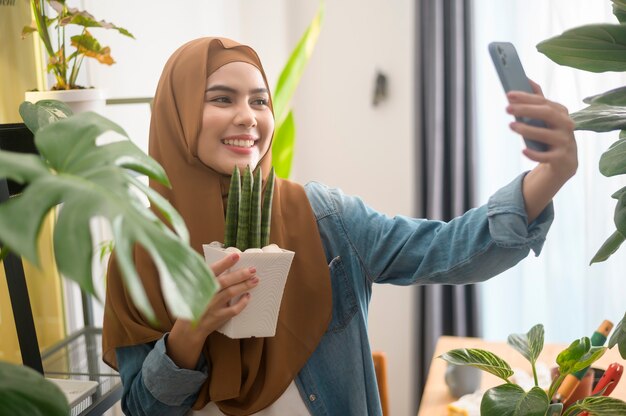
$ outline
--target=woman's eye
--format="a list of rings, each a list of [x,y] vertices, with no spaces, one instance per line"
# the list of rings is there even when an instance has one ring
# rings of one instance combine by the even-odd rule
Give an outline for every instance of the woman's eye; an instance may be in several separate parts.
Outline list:
[[[222,96],[220,97],[216,97],[209,100],[209,101],[217,103],[231,103],[230,98]]]
[[[253,100],[252,104],[255,105],[263,106],[268,105],[268,100],[263,98],[261,98]]]

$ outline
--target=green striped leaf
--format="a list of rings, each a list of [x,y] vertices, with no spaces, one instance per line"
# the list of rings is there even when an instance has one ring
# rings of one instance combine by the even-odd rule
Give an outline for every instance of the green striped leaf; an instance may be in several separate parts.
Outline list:
[[[618,24],[592,24],[571,29],[564,32],[560,35],[541,42],[536,46],[539,51],[558,64],[593,72],[615,71],[619,72],[626,71],[626,26]]]
[[[621,130],[626,129],[626,107],[594,103],[589,106],[581,110],[571,114],[571,117],[574,121],[576,130],[586,130],[598,132],[606,132],[616,130]]]
[[[547,410],[545,416],[560,416],[563,410],[563,404],[561,403],[553,403],[552,405],[551,403]]]
[[[510,345],[523,355],[529,362],[534,365],[544,346],[544,328],[542,324],[537,324],[529,330],[529,332],[525,334],[510,334],[507,340],[508,344]]]
[[[544,390],[538,387],[533,387],[529,392],[525,392],[520,386],[512,384],[504,384],[487,390],[481,402],[481,416],[544,416],[548,410],[550,405],[549,399]]]
[[[452,364],[459,365],[469,365],[475,367],[492,374],[506,381],[514,374],[509,364],[496,355],[488,351],[470,348],[468,349],[457,349],[451,350],[439,357],[440,358]]]
[[[561,375],[565,375],[579,371],[589,366],[603,355],[606,350],[606,347],[592,347],[589,337],[584,337],[571,343],[569,347],[561,352],[557,357],[556,361],[559,366],[559,371]]]
[[[253,185],[251,199],[250,217],[249,238],[249,246],[253,248],[261,248],[261,200],[262,178],[262,171],[261,166],[258,166],[254,175]]]
[[[603,396],[590,396],[578,402],[568,408],[565,414],[579,414],[576,412],[586,411],[595,416],[621,416],[626,415],[626,403],[620,399]]]
[[[621,87],[606,92],[604,93],[588,97],[582,100],[585,104],[605,104],[615,106],[626,106],[626,87]]]
[[[225,228],[224,247],[234,247],[236,244],[238,221],[241,187],[241,182],[240,173],[237,165],[236,164],[232,172],[226,213]]]
[[[253,181],[252,174],[249,164],[244,171],[243,178],[241,196],[239,207],[238,225],[237,234],[237,242],[236,246],[242,251],[244,251],[251,246],[249,246],[249,229],[250,213],[252,190],[252,183]]]
[[[272,167],[268,176],[263,195],[261,230],[261,247],[264,247],[270,244],[271,217],[273,194],[274,194],[275,174],[274,168]]]

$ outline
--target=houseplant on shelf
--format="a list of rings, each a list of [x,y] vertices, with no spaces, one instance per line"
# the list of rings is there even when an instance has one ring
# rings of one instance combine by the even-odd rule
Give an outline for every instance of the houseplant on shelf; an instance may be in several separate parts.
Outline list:
[[[91,278],[92,242],[89,220],[97,215],[106,218],[112,226],[118,265],[123,275],[125,284],[136,306],[148,318],[154,321],[154,315],[132,260],[132,250],[135,243],[143,246],[155,261],[162,282],[169,288],[163,291],[168,308],[176,316],[195,319],[202,314],[218,286],[213,274],[200,255],[188,245],[189,234],[180,216],[166,200],[138,179],[137,175],[146,175],[164,184],[169,184],[162,167],[133,144],[119,126],[96,113],[88,112],[66,117],[71,112],[65,104],[57,101],[43,101],[36,104],[23,103],[20,112],[26,124],[35,134],[35,144],[41,156],[0,151],[0,176],[27,185],[23,192],[0,205],[0,261],[10,251],[39,265],[36,243],[42,220],[52,208],[63,202],[54,231],[54,250],[57,267],[66,277],[77,282],[88,293],[95,295]],[[27,396],[27,390],[36,395],[44,406],[59,402],[51,397],[62,393],[47,383],[34,383],[35,375],[26,367],[3,363],[0,367],[3,380],[12,380],[10,385],[0,384],[0,414],[5,408],[11,414],[37,414],[29,408],[22,408],[21,413],[15,409]],[[143,204],[139,194],[144,195],[169,223],[171,229]],[[101,134],[115,132],[121,140],[101,145],[96,142]],[[50,406],[41,412],[46,415],[68,414],[67,408]],[[40,403],[27,399],[30,404]]]
[[[231,338],[268,337],[275,335],[278,314],[283,293],[294,252],[282,249],[270,242],[271,211],[274,185],[274,169],[271,170],[263,187],[261,166],[256,167],[254,176],[248,165],[244,171],[243,182],[240,178],[239,168],[235,166],[232,174],[227,204],[224,243],[214,242],[203,246],[205,261],[209,264],[222,258],[232,252],[241,252],[236,269],[254,266],[263,278],[264,284],[251,289],[252,299],[242,312],[225,323],[218,331]]]
[[[486,391],[482,398],[480,409],[482,416],[535,416],[577,415],[584,410],[595,416],[610,416],[626,414],[626,403],[619,399],[601,396],[590,396],[576,402],[564,410],[561,403],[551,403],[551,399],[567,375],[575,373],[587,368],[604,354],[607,348],[592,346],[589,338],[585,337],[573,342],[559,354],[556,360],[560,376],[555,378],[547,392],[539,387],[536,372],[536,361],[543,349],[544,339],[544,327],[540,323],[525,334],[513,334],[509,336],[508,343],[525,357],[531,364],[535,385],[527,393],[523,388],[508,379],[514,374],[509,364],[493,353],[479,349],[457,349],[449,351],[439,357],[451,364],[473,366],[501,378],[505,383]],[[625,344],[623,323],[615,330],[615,334],[621,333],[620,353]]]
[[[111,56],[109,47],[100,45],[90,31],[94,28],[98,28],[115,30],[125,36],[133,38],[132,34],[125,29],[104,21],[99,21],[86,11],[68,7],[65,0],[29,0],[34,20],[32,24],[23,28],[22,37],[35,32],[39,37],[48,57],[47,71],[54,75],[55,83],[52,87],[50,92],[31,91],[26,93],[26,101],[36,102],[42,99],[56,99],[69,103],[75,112],[98,108],[104,105],[104,95],[102,90],[84,87],[77,84],[77,79],[85,58],[92,58],[103,64],[111,65],[115,62]],[[55,16],[48,15],[47,10],[55,11]],[[56,37],[56,49],[52,34],[53,30]],[[94,99],[96,103],[94,107],[89,105]]]

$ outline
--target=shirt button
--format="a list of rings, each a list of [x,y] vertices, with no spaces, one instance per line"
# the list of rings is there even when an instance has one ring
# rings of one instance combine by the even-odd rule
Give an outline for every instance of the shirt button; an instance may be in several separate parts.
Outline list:
[[[316,400],[316,395],[314,394],[310,394],[309,396],[309,400],[312,402]]]

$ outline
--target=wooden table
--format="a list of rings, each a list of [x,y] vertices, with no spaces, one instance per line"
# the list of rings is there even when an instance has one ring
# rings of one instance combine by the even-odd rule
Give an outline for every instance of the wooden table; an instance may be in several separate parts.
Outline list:
[[[531,373],[531,367],[524,357],[505,342],[490,342],[477,338],[468,338],[443,336],[438,340],[419,409],[418,416],[447,416],[447,410],[446,405],[456,400],[450,395],[444,379],[444,375],[447,363],[443,360],[436,357],[452,349],[459,348],[480,348],[494,353],[506,361],[514,368],[519,368]],[[551,367],[555,362],[556,357],[566,346],[562,345],[546,344],[538,360]],[[594,363],[593,367],[606,369],[611,363],[616,362],[626,364],[619,354],[617,346],[607,351],[601,359]],[[502,380],[483,371],[481,388],[486,389],[503,384]],[[626,400],[626,380],[622,380],[610,396]]]

